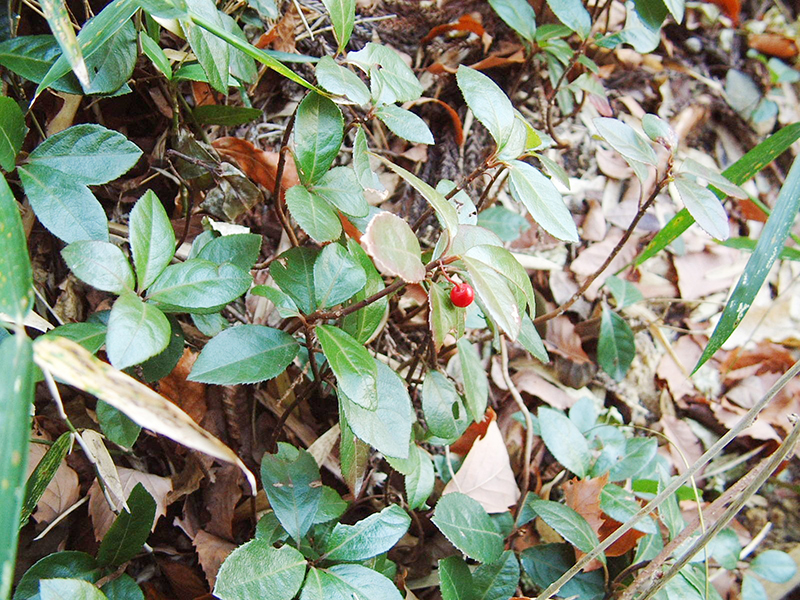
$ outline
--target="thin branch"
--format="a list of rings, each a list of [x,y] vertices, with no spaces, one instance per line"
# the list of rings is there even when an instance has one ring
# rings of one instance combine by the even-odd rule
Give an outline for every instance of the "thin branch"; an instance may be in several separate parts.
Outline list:
[[[293,247],[299,247],[299,242],[285,211],[284,200],[282,196],[282,179],[285,167],[286,155],[289,150],[288,143],[295,121],[297,111],[295,110],[287,123],[281,143],[273,193],[277,213],[283,227]]]
[[[505,337],[501,335],[500,339],[501,359],[501,367],[503,379],[511,395],[525,418],[526,430],[522,479],[522,491],[515,515],[517,518],[523,505],[525,497],[529,489],[530,481],[530,467],[533,443],[533,424],[530,412],[511,378],[509,371],[507,347]]]

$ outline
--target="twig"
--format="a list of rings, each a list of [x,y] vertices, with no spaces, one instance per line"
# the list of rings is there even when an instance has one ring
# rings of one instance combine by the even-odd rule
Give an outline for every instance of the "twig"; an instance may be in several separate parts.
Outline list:
[[[282,179],[285,166],[286,154],[288,151],[288,141],[294,125],[297,111],[295,110],[287,123],[281,143],[274,187],[273,190],[273,195],[279,219],[293,247],[299,247],[299,242],[284,209],[284,200],[282,197]]]
[[[533,428],[532,419],[530,413],[514,383],[510,376],[508,364],[508,355],[505,337],[500,336],[501,364],[503,379],[518,407],[525,417],[526,429],[523,470],[522,477],[522,493],[515,514],[515,518],[518,516],[529,488],[530,480],[530,466],[533,442]]]

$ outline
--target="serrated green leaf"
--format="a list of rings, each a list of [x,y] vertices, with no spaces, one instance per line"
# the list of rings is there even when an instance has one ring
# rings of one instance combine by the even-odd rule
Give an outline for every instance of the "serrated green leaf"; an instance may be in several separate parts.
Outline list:
[[[515,117],[514,109],[505,92],[487,76],[477,70],[461,65],[456,74],[457,82],[467,104],[475,116],[487,129],[500,149],[504,146],[512,133]]]
[[[290,364],[297,354],[300,347],[291,335],[276,329],[259,325],[240,325],[223,331],[206,344],[197,359],[188,378],[189,380],[222,385],[231,385],[260,382],[277,376]]]
[[[640,510],[641,506],[632,498],[630,494],[617,485],[611,484],[607,484],[601,492],[600,499],[600,506],[604,513],[613,519],[621,523],[624,523],[634,516]],[[646,517],[633,526],[635,530],[648,534],[652,534],[657,533],[658,529],[654,521],[650,517]]]
[[[132,255],[137,275],[137,289],[140,291],[148,288],[169,264],[174,254],[175,248],[175,238],[174,231],[162,203],[152,191],[148,190],[136,203],[131,211],[129,219],[129,237]]]
[[[104,593],[109,600],[145,600],[144,594],[134,579],[129,575],[123,573],[118,577],[109,581],[100,587],[100,591]]]
[[[415,100],[421,96],[423,89],[413,72],[406,64],[398,53],[387,46],[368,42],[363,49],[356,52],[348,52],[347,61],[360,67],[370,75],[371,93],[374,104],[392,104],[396,102],[407,102]]]
[[[359,263],[351,257],[342,245],[334,243],[324,247],[314,264],[314,277],[315,295],[319,308],[326,308],[337,305],[351,298],[358,292],[363,289],[367,281],[366,273]]]
[[[384,211],[374,217],[368,226],[362,241],[366,251],[374,259],[376,266],[386,273],[400,277],[405,281],[413,283],[419,282],[426,277],[426,271],[421,259],[421,251],[418,239],[406,221],[392,213]]]
[[[472,584],[472,573],[464,560],[458,556],[451,556],[444,559],[440,559],[438,563],[438,570],[442,600],[474,600],[474,592]]]
[[[394,134],[410,142],[430,145],[434,144],[434,138],[427,124],[418,116],[414,113],[410,111],[393,104],[388,104],[378,108],[376,115]]]
[[[299,247],[288,250],[280,255],[270,266],[270,274],[283,292],[290,296],[300,311],[306,314],[311,314],[316,308],[317,304],[314,292],[314,281],[313,266],[319,252],[310,248]]]
[[[724,240],[729,237],[730,229],[728,222],[728,216],[716,195],[709,190],[688,179],[679,175],[674,180],[674,184],[686,208],[700,227],[715,239]]]
[[[20,150],[28,129],[25,123],[25,117],[18,104],[10,98],[0,96],[0,167],[8,172],[14,170],[16,157]]]
[[[0,274],[0,312],[21,324],[32,306],[33,296],[32,271],[27,248],[27,242],[17,204],[4,176],[0,173]]]
[[[561,195],[549,179],[532,166],[521,161],[510,161],[509,190],[513,198],[524,205],[535,221],[553,236],[568,242],[578,242],[577,229],[570,213],[565,204]]]
[[[24,526],[45,492],[71,447],[72,437],[69,431],[60,436],[47,450],[28,478],[25,491],[25,496],[20,515],[20,528]]]
[[[69,267],[77,277],[86,283],[98,289],[118,294],[128,291],[133,291],[134,285],[134,275],[127,258],[119,247],[108,242],[83,240],[72,243],[62,250],[62,256]]]
[[[323,598],[327,600],[350,600],[354,598],[374,600],[402,600],[402,597],[392,581],[383,575],[364,566],[352,564],[341,564],[325,569],[311,567],[299,600],[317,600]]]
[[[376,410],[378,401],[376,388],[378,376],[376,362],[365,347],[339,328],[326,325],[321,325],[316,328],[316,334],[325,355],[335,375],[339,389],[349,400],[365,409],[372,411]]]
[[[601,328],[597,351],[598,362],[603,370],[615,380],[620,381],[624,378],[636,353],[633,331],[624,319],[604,305],[601,322]]]
[[[542,437],[548,449],[561,464],[581,478],[585,477],[590,466],[591,454],[586,439],[573,422],[559,411],[544,407],[539,407],[538,416]]]
[[[208,78],[208,82],[214,89],[223,94],[227,94],[228,86],[228,76],[230,61],[230,50],[227,43],[193,21],[192,17],[197,17],[219,29],[225,29],[213,0],[193,0],[187,4],[191,18],[182,20],[181,24],[187,35],[187,39],[192,49]]]
[[[299,175],[304,183],[316,183],[329,168],[339,151],[343,138],[343,118],[340,109],[329,99],[317,93],[310,93],[298,106],[295,125],[295,154]]]
[[[165,315],[157,307],[145,303],[133,293],[123,293],[114,303],[110,314],[106,342],[106,349],[111,364],[121,370],[140,363],[164,350],[169,345],[171,326]]]
[[[322,0],[330,16],[335,38],[338,44],[338,53],[343,52],[349,40],[353,30],[355,21],[355,0]]]
[[[204,259],[194,258],[181,263],[168,266],[147,290],[147,298],[165,312],[186,312],[209,313],[216,312],[230,302],[243,294],[250,286],[252,278],[249,273],[230,263],[218,265]]]
[[[314,524],[328,523],[333,520],[338,520],[346,511],[348,507],[348,503],[343,499],[336,490],[328,486],[323,486],[323,491],[319,506],[313,520]]]
[[[313,191],[345,214],[355,217],[366,217],[369,212],[369,206],[363,194],[362,188],[353,169],[346,167],[334,167],[324,174],[313,187]]]
[[[503,551],[503,537],[499,532],[484,508],[475,500],[464,494],[454,492],[442,496],[437,504],[432,518],[433,522],[454,546],[469,557],[484,563],[490,563],[500,558]]]
[[[219,265],[228,262],[233,264],[243,270],[249,271],[257,260],[261,249],[262,237],[256,234],[242,233],[221,236],[212,240],[198,252],[197,258],[208,260]]]
[[[615,150],[625,158],[654,166],[657,165],[657,158],[653,149],[649,143],[630,126],[617,119],[602,117],[592,120],[601,137]]]
[[[610,469],[609,476],[609,480],[613,482],[622,481],[633,478],[645,469],[650,463],[656,454],[658,445],[655,439],[651,438],[633,438],[626,441],[623,452],[618,458],[616,462]]]
[[[399,505],[391,505],[351,526],[338,523],[325,541],[323,557],[329,560],[354,562],[368,559],[391,549],[407,531],[412,520]]]
[[[94,355],[105,343],[107,327],[100,323],[95,323],[85,322],[83,323],[67,323],[51,330],[44,335],[50,337],[60,336],[68,338],[84,347]]]
[[[115,567],[121,565],[130,560],[138,554],[149,536],[156,512],[156,502],[140,482],[131,491],[127,501],[128,510],[124,509],[117,516],[110,528],[104,536],[97,553],[97,560],[101,565]]]
[[[427,426],[434,435],[443,440],[448,444],[455,442],[464,432],[471,421],[462,400],[457,393],[453,382],[444,375],[436,371],[429,371],[425,377],[422,388],[422,406]]]
[[[277,549],[265,541],[257,538],[239,547],[231,553],[220,568],[214,589],[214,595],[221,600],[241,600],[245,598],[268,598],[276,600],[289,600],[294,597],[302,584],[305,576],[307,562],[297,550],[287,545]]]
[[[426,503],[428,499],[432,494],[435,482],[435,476],[433,462],[429,454],[417,445],[413,444],[409,452],[410,467],[405,474],[405,486],[407,499],[409,506],[413,510],[423,509],[427,507]]]
[[[536,18],[534,10],[526,0],[489,0],[489,3],[506,24],[519,34],[522,38],[531,43],[534,41],[536,33]]]
[[[360,78],[350,70],[340,65],[330,56],[323,56],[316,65],[316,76],[319,84],[331,93],[344,96],[359,105],[366,105],[370,99],[370,91]]]
[[[321,196],[308,191],[304,186],[296,185],[286,191],[286,204],[292,216],[301,228],[315,241],[319,243],[329,242],[338,238],[342,231],[341,222],[335,209]]]
[[[519,563],[513,551],[505,550],[499,559],[491,563],[479,565],[472,575],[474,595],[474,600],[492,600],[500,598],[509,598],[514,595],[520,579],[520,568]]]
[[[587,39],[591,32],[591,16],[581,0],[546,0],[549,6],[560,22],[579,34],[580,38]]]
[[[599,542],[596,533],[582,516],[570,507],[556,502],[541,500],[534,500],[532,505],[538,516],[569,542],[584,552],[590,552]],[[597,557],[604,562],[604,554]]]
[[[488,402],[488,379],[476,349],[467,338],[463,337],[457,341],[457,346],[463,379],[466,404],[474,421],[479,423],[483,420]]]

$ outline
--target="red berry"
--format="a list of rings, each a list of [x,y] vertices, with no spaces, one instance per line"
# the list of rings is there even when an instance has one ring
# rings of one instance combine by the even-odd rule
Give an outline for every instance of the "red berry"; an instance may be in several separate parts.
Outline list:
[[[457,284],[451,289],[450,296],[451,302],[457,307],[463,308],[468,306],[474,301],[474,289],[467,283],[460,283],[462,284]]]

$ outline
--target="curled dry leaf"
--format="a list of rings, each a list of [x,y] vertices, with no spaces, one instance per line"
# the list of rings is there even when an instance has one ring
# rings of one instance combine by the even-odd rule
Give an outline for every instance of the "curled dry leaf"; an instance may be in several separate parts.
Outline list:
[[[222,157],[234,161],[247,176],[270,191],[274,189],[280,153],[261,150],[246,140],[233,137],[222,137],[213,141],[212,145]],[[287,159],[284,163],[284,171],[281,179],[283,193],[291,187],[300,183],[293,159]]]
[[[478,501],[489,514],[505,512],[518,501],[520,493],[511,468],[507,447],[495,420],[489,423],[484,437],[475,441],[472,447],[454,478],[446,486],[442,495],[454,492],[461,492]]]
[[[213,589],[219,569],[226,557],[236,548],[235,544],[204,531],[200,529],[194,537],[192,541],[198,556],[199,561],[207,580],[209,587]]]
[[[199,354],[193,352],[187,347],[184,351],[182,356],[173,370],[159,381],[159,392],[188,414],[197,424],[201,423],[207,411],[206,396],[206,384],[186,380]]]

